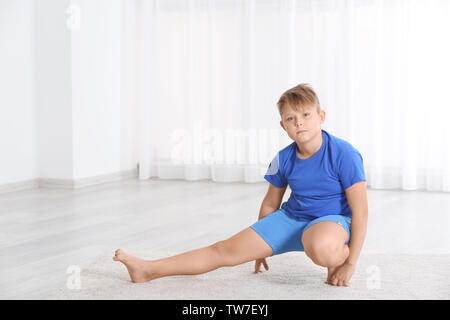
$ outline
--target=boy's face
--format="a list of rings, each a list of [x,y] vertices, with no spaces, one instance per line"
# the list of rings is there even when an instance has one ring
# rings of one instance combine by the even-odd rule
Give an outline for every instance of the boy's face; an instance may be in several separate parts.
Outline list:
[[[310,105],[302,107],[298,107],[296,111],[288,105],[286,105],[283,110],[282,117],[280,124],[287,133],[291,139],[302,143],[307,141],[315,137],[317,133],[321,132],[321,124],[324,122],[326,113],[322,109],[319,114],[317,111],[316,106]]]

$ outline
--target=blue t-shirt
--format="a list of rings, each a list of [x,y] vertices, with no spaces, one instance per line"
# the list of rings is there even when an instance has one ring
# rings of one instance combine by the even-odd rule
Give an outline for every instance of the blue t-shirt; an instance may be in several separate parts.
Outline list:
[[[311,157],[304,160],[299,158],[297,145],[295,141],[278,152],[270,164],[264,178],[274,186],[280,188],[290,186],[291,194],[287,202],[283,203],[281,207],[289,214],[300,221],[309,221],[325,215],[342,215],[351,217],[351,211],[346,198],[345,189],[360,181],[366,181],[362,156],[349,142],[332,135],[326,131],[322,130],[323,142],[320,149]]]

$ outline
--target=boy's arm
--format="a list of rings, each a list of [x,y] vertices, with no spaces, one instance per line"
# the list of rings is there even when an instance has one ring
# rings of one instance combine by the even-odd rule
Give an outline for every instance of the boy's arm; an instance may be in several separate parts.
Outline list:
[[[269,187],[264,199],[261,205],[259,214],[258,219],[259,220],[268,215],[279,209],[285,192],[287,188],[287,186],[283,188],[280,188],[276,187],[269,183]]]
[[[349,255],[346,261],[347,264],[355,265],[358,259],[366,236],[368,217],[368,206],[366,186],[366,181],[362,181],[353,185],[345,190],[348,203],[352,213],[351,230],[351,235],[349,245]]]
[[[259,214],[258,219],[259,220],[272,213],[279,209],[280,208],[275,208],[264,204],[264,200],[261,206]]]

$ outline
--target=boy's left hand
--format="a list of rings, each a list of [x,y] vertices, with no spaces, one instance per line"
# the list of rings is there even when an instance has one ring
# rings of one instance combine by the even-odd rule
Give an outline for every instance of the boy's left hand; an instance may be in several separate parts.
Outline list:
[[[327,284],[333,285],[336,286],[349,286],[350,284],[350,280],[355,270],[355,266],[346,262],[340,266],[337,267],[329,277],[329,280],[327,280]]]

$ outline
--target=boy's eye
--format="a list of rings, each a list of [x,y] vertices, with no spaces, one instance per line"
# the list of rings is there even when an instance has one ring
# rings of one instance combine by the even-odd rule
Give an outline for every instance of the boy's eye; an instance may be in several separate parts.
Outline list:
[[[304,116],[306,116],[310,115],[310,113],[304,113]],[[294,118],[292,117],[288,117],[287,120],[288,121]]]

